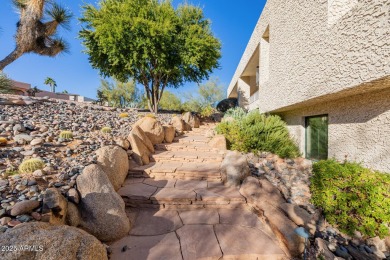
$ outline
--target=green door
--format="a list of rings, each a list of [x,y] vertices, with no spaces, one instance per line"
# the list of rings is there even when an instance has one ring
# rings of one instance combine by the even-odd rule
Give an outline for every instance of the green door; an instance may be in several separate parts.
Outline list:
[[[314,160],[323,160],[328,158],[328,115],[321,115],[319,116],[305,117],[306,131],[306,158]]]

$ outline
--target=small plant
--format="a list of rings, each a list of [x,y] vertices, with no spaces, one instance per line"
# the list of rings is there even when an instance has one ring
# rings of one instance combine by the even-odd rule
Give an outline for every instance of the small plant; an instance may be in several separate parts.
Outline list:
[[[24,160],[19,167],[19,172],[22,173],[31,173],[37,170],[42,169],[45,167],[45,163],[41,160],[37,158],[33,158],[33,159]]]
[[[200,115],[203,117],[209,117],[213,114],[215,113],[215,109],[211,106],[209,105],[201,109]]]
[[[7,139],[3,137],[0,137],[0,146],[5,146],[7,143]]]
[[[128,118],[129,116],[129,114],[127,113],[120,113],[119,116],[119,118]]]
[[[107,134],[111,133],[112,131],[113,130],[109,127],[103,127],[101,130],[102,133]]]
[[[19,174],[19,172],[17,170],[13,169],[7,169],[5,172],[5,176],[11,176]]]
[[[147,114],[146,113],[145,117],[149,117],[155,119],[156,119],[156,115],[151,113]]]
[[[362,167],[361,164],[348,162],[340,163],[334,160],[326,160],[313,164],[313,176],[311,179],[312,202],[318,207],[322,208],[326,219],[330,224],[335,225],[343,232],[352,235],[355,231],[359,231],[364,235],[370,237],[378,236],[382,237],[389,236],[390,212],[390,174],[381,173]]]
[[[64,130],[66,131],[62,131],[59,136],[60,138],[65,139],[72,139],[73,137],[73,133],[70,131]]]

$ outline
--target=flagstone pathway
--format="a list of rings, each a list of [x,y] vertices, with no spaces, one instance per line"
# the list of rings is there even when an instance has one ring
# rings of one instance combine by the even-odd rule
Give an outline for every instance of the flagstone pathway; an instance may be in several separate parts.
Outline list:
[[[248,260],[257,259],[262,260],[287,259],[286,255],[282,250],[272,232],[247,205],[245,199],[239,192],[237,188],[224,186],[221,181],[220,166],[225,153],[212,148],[208,144],[209,139],[204,135],[212,125],[204,125],[176,139],[174,143],[157,145],[157,149],[153,157],[154,163],[132,169],[122,188],[118,191],[126,203],[127,213],[133,225],[129,235],[110,245],[112,252],[109,258],[114,259],[154,260],[159,259],[173,260],[180,259],[188,260],[197,259],[239,259]]]

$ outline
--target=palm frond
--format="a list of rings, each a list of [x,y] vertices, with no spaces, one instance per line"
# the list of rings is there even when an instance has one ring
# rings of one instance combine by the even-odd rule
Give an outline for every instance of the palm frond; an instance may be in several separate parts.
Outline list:
[[[73,15],[70,10],[56,3],[53,3],[50,9],[46,10],[46,14],[53,19],[56,23],[60,25],[64,28],[69,30],[70,28],[70,21]]]

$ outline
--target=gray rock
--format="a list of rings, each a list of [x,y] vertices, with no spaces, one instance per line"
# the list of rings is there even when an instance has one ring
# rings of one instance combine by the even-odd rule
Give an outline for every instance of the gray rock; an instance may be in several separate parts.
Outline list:
[[[114,241],[128,234],[130,227],[130,223],[125,212],[125,205],[123,200],[116,192],[105,172],[97,165],[92,164],[86,167],[81,175],[76,180],[81,199],[79,206],[82,218],[81,227],[98,238],[100,241]]]
[[[76,228],[64,225],[58,226],[40,222],[33,222],[21,224],[6,232],[0,236],[0,244],[4,247],[12,247],[16,245],[23,245],[30,246],[29,250],[18,250],[0,251],[0,259],[6,259],[10,260],[25,259],[37,260],[42,259],[58,259],[59,257],[64,260],[81,260],[81,259],[107,260],[107,255],[105,246],[98,240],[84,231]]]
[[[26,134],[17,134],[19,135],[15,135],[13,139],[14,139],[14,141],[20,144],[24,144],[29,142],[33,140],[33,137],[30,136]]]
[[[97,165],[100,166],[107,175],[115,190],[119,190],[127,176],[129,169],[129,163],[127,154],[125,150],[117,146],[112,145],[103,147],[96,151],[97,159]]]
[[[246,157],[240,153],[236,151],[228,151],[221,165],[221,169],[222,179],[225,184],[230,185],[236,186],[240,185],[243,180],[248,176],[250,175],[250,170]]]
[[[27,200],[25,201],[21,201],[16,203],[13,207],[10,214],[13,216],[21,215],[26,213],[30,213],[31,212],[41,204],[37,201],[33,200]]]

